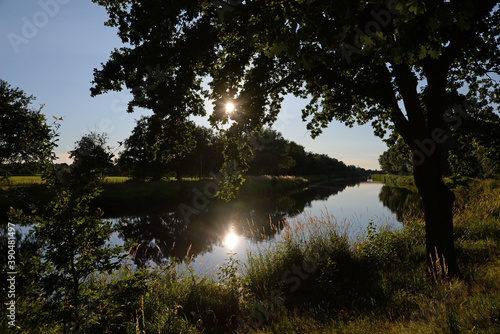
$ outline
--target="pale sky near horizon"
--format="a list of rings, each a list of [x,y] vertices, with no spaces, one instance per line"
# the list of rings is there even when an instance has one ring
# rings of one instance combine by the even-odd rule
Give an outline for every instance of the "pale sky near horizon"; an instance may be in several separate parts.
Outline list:
[[[115,29],[104,26],[107,16],[105,9],[87,0],[0,0],[0,78],[17,87],[36,97],[35,107],[45,104],[44,111],[50,123],[53,116],[62,117],[59,145],[56,149],[56,153],[60,158],[59,162],[67,162],[67,152],[73,148],[75,143],[84,134],[94,130],[107,133],[110,146],[118,146],[117,141],[122,141],[128,137],[135,125],[135,120],[139,118],[143,112],[126,113],[126,106],[131,96],[126,92],[110,93],[92,98],[89,91],[93,77],[93,70],[107,61],[112,50],[122,46]],[[349,164],[371,169],[379,169],[378,158],[387,148],[384,142],[374,135],[370,125],[349,127],[335,121],[317,138],[312,140],[301,117],[301,109],[308,102],[293,97],[285,98],[282,111],[274,126],[286,138],[304,146],[307,151],[325,154]],[[196,119],[197,124],[208,126],[206,120]]]

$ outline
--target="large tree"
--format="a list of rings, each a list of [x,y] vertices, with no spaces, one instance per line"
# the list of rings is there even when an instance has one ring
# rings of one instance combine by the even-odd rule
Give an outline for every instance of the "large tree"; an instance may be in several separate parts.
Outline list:
[[[272,122],[277,118],[284,95],[290,94],[311,100],[301,114],[315,137],[334,119],[349,125],[371,122],[377,135],[384,136],[388,129],[392,138],[399,134],[413,151],[413,174],[425,209],[427,253],[430,267],[436,275],[457,274],[458,268],[454,248],[452,213],[453,193],[444,185],[440,163],[443,145],[449,138],[448,126],[455,125],[470,113],[458,107],[468,101],[469,110],[491,108],[491,104],[499,102],[499,88],[491,73],[499,73],[499,33],[500,11],[495,0],[408,0],[336,1],[322,0],[172,1],[93,0],[107,9],[110,17],[108,25],[118,27],[119,35],[126,46],[113,52],[109,61],[94,73],[92,95],[127,87],[132,93],[131,109],[136,106],[149,108],[166,122],[185,120],[191,115],[204,115],[204,98],[208,97],[215,101],[211,119],[214,124],[224,124],[229,138]],[[226,156],[238,151],[238,141],[230,138]],[[203,91],[202,80],[205,76],[211,78],[209,92]],[[237,107],[230,113],[226,112],[224,104],[231,100]],[[240,158],[236,163],[245,164]]]
[[[51,157],[52,152],[53,136],[50,126],[46,122],[45,115],[41,113],[42,106],[39,108],[33,108],[32,104],[35,98],[27,95],[19,88],[14,88],[5,81],[0,79],[0,177],[4,177],[8,176],[8,169],[5,167],[9,164],[30,162],[39,163],[45,159]]]

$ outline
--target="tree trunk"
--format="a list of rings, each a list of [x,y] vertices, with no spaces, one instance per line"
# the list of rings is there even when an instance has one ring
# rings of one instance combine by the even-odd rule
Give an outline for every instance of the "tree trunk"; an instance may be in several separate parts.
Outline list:
[[[456,255],[454,247],[453,216],[452,211],[455,198],[454,193],[445,186],[442,176],[438,149],[434,149],[432,153],[419,160],[414,159],[414,180],[423,203],[425,219],[426,243],[426,253],[429,272],[435,278],[453,277],[459,274]]]

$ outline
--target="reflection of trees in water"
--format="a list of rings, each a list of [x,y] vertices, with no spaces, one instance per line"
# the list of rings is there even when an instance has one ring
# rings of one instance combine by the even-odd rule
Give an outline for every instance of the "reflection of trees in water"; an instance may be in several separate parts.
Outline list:
[[[251,239],[256,242],[274,237],[275,234],[280,232],[285,225],[286,218],[295,216],[311,205],[312,201],[323,200],[342,191],[348,186],[353,186],[360,181],[352,181],[345,183],[333,182],[312,186],[308,190],[294,193],[280,197],[266,197],[250,200],[234,200],[228,203],[214,199],[202,214],[189,216],[189,223],[184,222],[180,213],[151,214],[137,217],[124,217],[119,220],[122,224],[123,238],[136,241],[139,245],[134,249],[135,261],[136,265],[145,265],[149,260],[158,263],[167,258],[172,257],[183,259],[189,251],[190,256],[212,251],[214,246],[221,245],[226,234],[232,229],[238,235]]]
[[[422,210],[421,202],[418,193],[409,190],[404,188],[389,187],[384,185],[381,190],[379,197],[380,201],[388,208],[394,213],[396,214],[398,221],[404,222],[405,216],[410,216],[421,215],[423,211]]]
[[[170,251],[175,241],[180,243],[175,249],[182,249],[182,236],[186,229],[186,225],[172,214],[167,214],[163,215],[149,215],[137,217],[123,217],[118,221],[121,226],[122,236],[127,240],[133,240],[139,244],[130,251],[134,257],[134,262],[138,265],[145,265],[149,259],[159,264],[165,255],[178,256]]]
[[[303,212],[305,208],[310,207],[313,201],[326,201],[330,197],[335,195],[343,191],[347,187],[351,187],[359,184],[361,180],[351,179],[353,180],[332,181],[314,185],[310,187],[304,191],[291,194],[290,196],[294,202],[294,207],[293,211],[288,212],[288,217],[293,217]]]
[[[260,240],[271,236],[282,228],[285,217],[284,213],[277,209],[273,210],[266,206],[253,205],[236,201],[229,203],[214,201],[202,214],[189,216],[189,223],[184,222],[182,215],[172,212],[164,214],[149,215],[138,217],[123,217],[119,221],[122,225],[122,237],[128,240],[133,240],[139,244],[133,249],[134,261],[136,265],[145,265],[149,260],[158,263],[167,258],[172,257],[183,259],[189,252],[189,256],[212,251],[214,246],[221,245],[224,238],[231,228],[238,235],[256,240]]]
[[[287,218],[300,214],[315,201],[323,201],[349,187],[357,185],[360,181],[332,182],[312,186],[304,191],[296,192],[280,197],[266,197],[250,200],[234,200],[228,203],[221,201],[214,200],[201,215],[191,215],[189,225],[184,221],[181,214],[174,212],[136,216],[122,217],[117,222],[122,225],[122,238],[136,241],[139,245],[133,249],[135,256],[135,265],[146,265],[149,260],[159,264],[166,259],[172,257],[183,259],[189,251],[189,255],[196,255],[212,251],[215,246],[221,245],[226,234],[232,229],[238,235],[251,239],[256,242],[272,238],[283,229]],[[383,186],[379,195],[380,201],[394,213],[399,221],[403,221],[404,216],[408,214],[421,214],[419,195],[406,189]],[[22,236],[18,234],[18,252],[26,254],[35,254],[39,244],[31,236],[27,234]],[[5,248],[0,246],[0,251],[6,254]],[[0,230],[0,234],[6,241],[6,237]]]

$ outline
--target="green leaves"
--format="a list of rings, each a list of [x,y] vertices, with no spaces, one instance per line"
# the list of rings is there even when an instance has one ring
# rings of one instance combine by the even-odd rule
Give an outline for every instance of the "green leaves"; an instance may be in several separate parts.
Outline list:
[[[218,182],[219,190],[216,196],[227,201],[235,197],[235,194],[245,180],[242,173],[248,170],[248,158],[251,154],[251,150],[247,143],[240,141],[237,137],[229,137],[224,138],[225,146],[223,151],[224,161],[217,178]]]
[[[70,152],[70,158],[75,159],[72,165],[73,173],[79,176],[74,181],[86,183],[96,181],[103,178],[103,176],[112,165],[112,159],[114,155],[111,151],[110,147],[106,145],[107,138],[105,134],[101,134],[96,132],[92,132],[83,136],[76,144],[75,149]]]
[[[12,88],[5,80],[0,80],[0,177],[7,177],[7,171],[3,168],[7,163],[26,162],[31,162],[39,164],[47,160],[51,160],[53,156],[52,150],[55,144],[57,135],[56,131],[58,126],[52,128],[46,123],[45,115],[41,113],[43,105],[39,109],[34,109],[30,107],[35,98],[32,96],[28,96],[19,88]]]
[[[40,213],[36,218],[35,231],[35,237],[41,245],[40,251],[43,261],[51,265],[43,275],[47,278],[44,283],[45,292],[57,302],[63,311],[69,313],[73,321],[78,325],[81,315],[80,308],[84,302],[80,287],[88,276],[95,272],[111,271],[120,265],[121,246],[110,247],[105,245],[114,229],[110,222],[101,221],[102,211],[93,209],[91,205],[93,198],[99,194],[100,190],[92,183],[82,183],[82,179],[91,182],[88,178],[77,175],[70,175],[71,178],[80,179],[80,182],[72,182],[68,185],[56,180],[49,185],[49,193],[53,196],[51,201],[44,207],[40,209]],[[78,170],[80,171],[87,165],[82,164]],[[55,178],[55,174],[49,177]]]
[[[405,2],[409,12],[414,14],[415,15],[424,14],[426,11],[425,3],[423,1],[417,0],[410,0]]]
[[[397,140],[396,144],[392,146],[379,157],[379,163],[383,172],[390,174],[403,175],[408,175],[413,172],[412,159],[411,151],[401,138]]]
[[[420,59],[421,60],[427,58],[425,57],[429,57],[433,59],[438,59],[440,55],[441,51],[439,50],[433,49],[432,46],[428,45],[421,45],[419,50],[418,53],[418,59]]]

